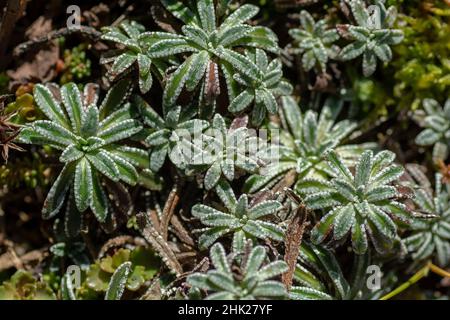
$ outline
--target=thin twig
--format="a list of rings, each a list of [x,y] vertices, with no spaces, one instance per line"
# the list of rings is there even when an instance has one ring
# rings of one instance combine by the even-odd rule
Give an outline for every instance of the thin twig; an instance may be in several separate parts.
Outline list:
[[[184,227],[177,215],[173,215],[171,219],[171,224],[174,228],[174,232],[181,241],[186,244],[190,246],[195,246],[195,242],[194,241],[190,235],[188,230]]]
[[[297,175],[297,173],[295,169],[291,169],[293,170],[289,170],[281,180],[272,188],[272,192],[275,193],[277,193],[285,189],[286,188],[290,188],[294,183],[296,179]]]
[[[286,233],[285,244],[285,257],[284,259],[288,266],[288,271],[282,274],[282,281],[285,286],[289,290],[292,285],[297,259],[299,254],[299,250],[304,232],[307,225],[307,221],[308,211],[306,207],[301,203],[299,203],[294,215],[289,224]]]
[[[104,243],[100,250],[98,255],[98,259],[100,259],[105,256],[108,251],[113,248],[122,247],[123,247],[127,244],[134,244],[134,237],[127,235],[121,235],[108,240],[106,243]]]
[[[173,251],[165,239],[161,235],[158,231],[153,228],[148,219],[145,213],[140,213],[136,216],[137,218],[137,222],[142,235],[145,239],[161,257],[163,261],[170,270],[174,272],[177,276],[183,273],[183,270]]]
[[[14,244],[13,242],[9,240],[5,240],[4,243],[5,244],[7,248],[7,252],[5,253],[8,255],[11,262],[11,266],[17,267],[15,268],[17,269],[22,269],[25,267],[24,266],[21,260],[17,255],[15,250],[14,248]]]
[[[51,41],[60,37],[64,37],[70,35],[74,33],[79,33],[85,36],[95,42],[99,40],[102,34],[102,33],[91,27],[85,26],[78,26],[80,27],[63,28],[50,32],[45,36],[30,40],[19,45],[14,48],[13,53],[14,56],[19,56],[34,47],[40,45],[47,43]]]
[[[47,248],[43,249],[30,251],[19,257],[14,253],[12,256],[10,251],[7,252],[0,256],[0,271],[6,270],[12,267],[16,267],[22,268],[26,265],[32,262],[39,262],[43,260],[45,256],[43,252],[47,250]],[[17,264],[17,259],[20,260],[21,264]]]
[[[172,189],[168,197],[164,207],[160,223],[162,236],[164,240],[167,240],[168,236],[168,230],[169,224],[180,199],[179,192],[179,184],[176,180],[174,186]]]

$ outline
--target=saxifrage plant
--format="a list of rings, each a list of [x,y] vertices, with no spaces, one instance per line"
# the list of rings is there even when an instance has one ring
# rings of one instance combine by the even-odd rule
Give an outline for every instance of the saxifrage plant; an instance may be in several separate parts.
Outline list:
[[[339,35],[336,29],[327,29],[327,21],[323,19],[315,22],[313,18],[308,11],[302,10],[300,13],[300,28],[293,28],[289,30],[289,34],[293,39],[291,49],[294,54],[301,56],[302,67],[308,72],[316,66],[321,72],[325,72],[327,63],[330,58],[336,58],[336,57],[340,48],[332,44],[339,39]]]
[[[246,239],[270,239],[278,241],[283,241],[283,229],[276,224],[264,219],[282,209],[281,203],[275,200],[266,200],[256,203],[250,203],[247,195],[243,194],[237,200],[230,185],[227,181],[221,181],[216,187],[216,192],[224,204],[227,210],[226,212],[201,204],[196,204],[192,209],[192,215],[197,218],[208,227],[202,234],[199,239],[199,244],[201,248],[208,247],[213,244],[216,240],[230,233],[233,233],[232,247],[236,253],[243,249]]]
[[[194,288],[207,291],[207,300],[235,300],[276,299],[285,298],[287,294],[285,287],[281,282],[274,280],[269,280],[288,270],[285,261],[275,261],[265,264],[267,257],[266,249],[261,246],[254,247],[247,255],[246,259],[242,259],[237,265],[239,269],[239,273],[232,271],[232,267],[236,261],[236,257],[230,262],[222,245],[218,243],[210,249],[210,258],[215,268],[214,270],[209,270],[206,274],[202,273],[197,273],[189,276],[187,282]]]
[[[377,58],[384,62],[389,62],[392,58],[392,51],[390,46],[398,44],[402,41],[404,36],[402,30],[393,28],[396,16],[396,11],[394,6],[390,6],[387,10],[382,1],[377,1],[368,8],[362,0],[347,0],[357,25],[342,25],[338,26],[338,30],[344,38],[350,39],[354,41],[342,49],[339,55],[341,59],[345,61],[352,60],[362,55],[363,59],[362,65],[363,75],[367,77],[372,75],[375,71],[377,66]]]
[[[314,243],[321,243],[332,231],[334,240],[339,240],[346,236],[350,233],[353,251],[358,254],[363,254],[367,251],[370,239],[376,250],[381,253],[390,251],[397,236],[397,226],[392,218],[408,221],[410,214],[405,205],[398,199],[402,197],[393,183],[403,174],[403,167],[393,164],[395,156],[392,152],[383,151],[374,155],[372,151],[365,151],[358,160],[353,174],[334,151],[330,151],[328,155],[328,163],[333,172],[333,177],[330,182],[315,180],[305,182],[309,187],[309,194],[304,201],[310,209],[328,209],[320,220],[311,231],[311,238]]]
[[[42,212],[44,219],[50,219],[60,212],[65,200],[67,204],[66,215],[72,215],[83,212],[90,208],[98,220],[102,222],[106,220],[109,210],[107,193],[102,185],[102,179],[108,179],[117,183],[121,181],[133,185],[138,181],[138,173],[136,167],[140,164],[148,162],[147,153],[141,149],[126,146],[122,141],[131,137],[141,131],[142,127],[135,118],[132,106],[126,101],[129,83],[123,81],[110,90],[101,104],[97,106],[98,96],[95,85],[86,85],[83,95],[74,83],[65,84],[61,89],[52,86],[53,92],[48,87],[41,85],[35,85],[34,96],[38,106],[48,119],[35,121],[21,130],[19,138],[21,142],[35,144],[48,145],[61,152],[59,160],[64,166],[61,172],[48,193]]]
[[[448,265],[450,261],[450,188],[449,184],[442,184],[442,174],[436,174],[435,179],[435,186],[434,191],[427,188],[416,188],[414,201],[422,212],[432,216],[427,219],[416,219],[411,223],[412,234],[403,240],[412,256],[413,260],[422,261],[435,256],[438,264],[444,267]]]
[[[233,75],[238,72],[256,80],[261,72],[251,60],[236,51],[237,47],[256,47],[275,53],[279,50],[277,42],[277,37],[268,27],[256,26],[244,23],[257,14],[259,10],[256,6],[248,4],[243,5],[227,16],[219,15],[212,0],[187,1],[186,3],[165,0],[161,2],[168,11],[183,22],[182,34],[163,32],[153,32],[150,37],[154,43],[149,49],[148,53],[151,58],[168,58],[184,53],[189,54],[182,64],[171,74],[164,91],[164,105],[174,105],[184,86],[191,93],[201,82],[201,100],[208,104],[213,103],[220,92],[219,73],[220,69],[226,81],[227,93],[231,100],[239,93]]]

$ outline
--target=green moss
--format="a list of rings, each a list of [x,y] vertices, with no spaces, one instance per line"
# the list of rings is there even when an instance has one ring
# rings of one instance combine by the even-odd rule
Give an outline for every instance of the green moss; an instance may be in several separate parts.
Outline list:
[[[23,157],[12,157],[9,159],[7,164],[0,165],[0,185],[7,185],[10,191],[20,188],[26,187],[31,188],[35,188],[38,186],[44,187],[49,185],[50,179],[50,171],[47,166],[42,160],[40,155],[36,152],[32,152]]]
[[[60,80],[60,83],[63,84],[73,81],[79,81],[83,80],[87,78],[91,75],[91,60],[87,56],[86,52],[87,48],[86,44],[83,43],[71,49],[66,49],[64,52],[64,64],[65,68]]]
[[[424,98],[432,98],[441,102],[447,98],[450,92],[450,25],[449,20],[450,8],[443,9],[437,8],[426,10],[409,6],[409,11],[400,16],[399,24],[405,33],[405,39],[401,44],[394,48],[395,57],[387,71],[394,75],[395,83],[393,89],[393,94],[400,108],[411,108],[415,109]]]
[[[30,272],[23,270],[18,270],[9,280],[4,282],[0,287],[0,300],[56,300],[56,295],[46,282],[40,281],[33,277],[33,276]]]

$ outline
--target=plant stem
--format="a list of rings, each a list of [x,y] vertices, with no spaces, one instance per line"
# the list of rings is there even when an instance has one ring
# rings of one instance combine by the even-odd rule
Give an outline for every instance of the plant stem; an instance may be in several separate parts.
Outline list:
[[[410,278],[404,283],[389,293],[379,299],[382,300],[387,300],[393,297],[402,292],[418,281],[424,277],[428,274],[430,268],[428,264],[427,264],[417,272]]]
[[[434,273],[443,277],[447,277],[450,278],[450,272],[448,272],[442,269],[430,262],[429,265],[430,271],[432,271]]]
[[[426,265],[417,272],[409,279],[404,283],[391,292],[380,298],[380,300],[387,300],[391,298],[405,290],[418,281],[424,277],[427,276],[429,271],[431,271],[436,274],[441,276],[450,278],[450,273],[442,269],[432,263],[432,262],[428,262]]]

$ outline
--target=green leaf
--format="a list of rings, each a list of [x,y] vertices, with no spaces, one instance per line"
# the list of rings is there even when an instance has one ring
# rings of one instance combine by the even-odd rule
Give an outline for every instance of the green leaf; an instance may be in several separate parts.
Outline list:
[[[171,106],[175,104],[177,99],[181,92],[184,85],[187,80],[187,77],[189,73],[192,63],[193,56],[190,56],[171,76],[164,90],[163,99],[165,106]]]
[[[342,299],[348,299],[350,288],[348,283],[344,277],[342,271],[338,262],[336,258],[333,253],[329,250],[325,248],[317,246],[313,246],[312,249],[314,253],[326,271],[334,286],[338,295]]]
[[[164,39],[159,41],[150,47],[148,54],[151,58],[158,58],[167,57],[186,52],[195,52],[199,49],[190,43],[184,38],[177,38],[175,39]]]
[[[187,283],[194,287],[195,287],[206,290],[210,289],[210,285],[208,283],[208,277],[206,274],[194,273],[196,274],[192,274],[187,277]]]
[[[89,206],[91,200],[92,188],[92,176],[91,167],[88,160],[84,158],[77,163],[76,170],[75,169],[74,187],[75,201],[77,208],[79,212],[84,212]]]
[[[280,298],[284,298],[287,294],[285,286],[281,283],[277,281],[264,281],[255,288],[253,292],[253,295],[259,297],[276,298],[274,297]]]
[[[164,127],[165,123],[163,119],[159,115],[146,101],[139,96],[135,96],[133,102],[134,105],[136,105],[143,118],[144,123],[149,126],[153,129],[159,129]]]
[[[138,179],[138,173],[132,164],[123,158],[113,154],[110,154],[116,165],[119,171],[119,175],[121,180],[131,185],[135,185],[137,183]]]
[[[279,261],[274,261],[262,267],[259,271],[255,269],[255,272],[260,280],[264,281],[273,277],[278,276],[288,271],[288,267],[285,261],[283,261],[277,260]]]
[[[202,29],[209,33],[210,33],[215,30],[216,26],[216,22],[214,6],[214,1],[212,0],[198,0],[197,3],[197,8],[201,23]]]
[[[250,219],[256,220],[260,218],[268,215],[273,214],[280,210],[282,208],[282,204],[278,201],[272,200],[268,200],[257,204],[254,206],[250,208],[248,215]]]
[[[137,61],[137,57],[135,54],[131,54],[127,52],[120,55],[115,59],[110,71],[114,78],[122,73],[127,69],[135,62]]]
[[[357,164],[356,168],[355,179],[354,177],[355,185],[356,187],[363,186],[367,185],[367,184],[369,180],[372,168],[372,151],[368,150],[370,151],[365,151],[361,156]]]
[[[152,171],[156,172],[160,170],[164,163],[167,155],[169,151],[169,148],[167,144],[163,144],[161,145],[153,148],[150,157],[150,166],[149,166]]]
[[[336,199],[335,195],[329,192],[325,191],[321,192],[306,196],[304,200],[307,205],[310,209],[321,209],[335,206],[340,204]]]
[[[277,112],[278,106],[277,102],[274,96],[269,90],[265,89],[265,90],[258,91],[257,94],[260,93],[264,104],[266,109],[269,113],[274,114]]]
[[[236,25],[226,28],[221,28],[219,33],[218,34],[218,40],[217,40],[219,44],[220,45],[224,47],[232,47],[234,43],[243,39],[251,30],[251,28],[247,25]]]
[[[246,36],[239,39],[231,45],[234,46],[244,46],[260,48],[271,52],[275,54],[279,54],[278,39],[275,33],[270,29],[266,27],[260,26],[255,26],[248,32]]]
[[[332,151],[331,150],[328,154],[328,158],[330,166],[337,175],[340,176],[349,181],[353,181],[353,177],[350,171],[337,154],[336,152]]]
[[[294,280],[302,285],[304,285],[313,289],[321,291],[325,291],[326,290],[324,284],[311,272],[300,264],[297,264],[296,267],[294,275]],[[302,247],[298,250],[302,250],[303,247]]]
[[[125,146],[117,146],[113,148],[115,149],[110,150],[108,149],[109,152],[125,159],[129,162],[134,166],[144,168],[149,168],[149,153],[146,151],[136,148]]]
[[[365,77],[369,77],[370,76],[374,73],[376,69],[377,63],[376,57],[374,53],[370,51],[365,51],[363,55],[363,74]]]
[[[201,28],[197,26],[193,25],[185,25],[182,27],[182,31],[186,36],[189,40],[193,42],[200,47],[205,49],[208,47],[209,37],[207,33]]]
[[[366,50],[366,46],[365,42],[361,42],[357,41],[357,42],[352,43],[343,48],[340,53],[340,58],[344,61],[352,60],[361,55]]]
[[[235,209],[237,202],[236,198],[229,182],[221,178],[215,187],[215,191],[227,209],[232,213]]]
[[[377,174],[372,178],[372,185],[380,185],[387,184],[394,181],[399,178],[404,172],[403,168],[400,166],[395,165],[391,165],[383,169]]]
[[[291,299],[298,300],[333,300],[332,296],[318,290],[312,288],[293,286],[289,294]]]
[[[309,13],[308,11],[304,10],[303,9],[300,13],[300,23],[303,28],[304,29],[310,33],[313,33],[314,31],[315,26],[315,22],[313,18]]]
[[[283,120],[285,121],[285,125],[297,140],[301,137],[301,132],[299,124],[303,122],[302,115],[298,106],[296,102],[292,96],[286,96],[281,98],[282,104],[281,103],[282,108],[282,112]]]
[[[86,154],[86,157],[94,168],[95,168],[110,179],[116,182],[119,180],[119,170],[116,164],[108,152],[103,150],[97,150]]]
[[[233,66],[229,63],[225,61],[222,61],[220,65],[222,72],[226,82],[227,90],[229,101],[231,101],[239,94],[239,90],[237,82],[234,80],[233,76],[235,73]]]
[[[366,284],[367,274],[367,269],[369,265],[370,261],[370,255],[368,250],[365,254],[361,255],[355,255],[352,268],[351,275],[352,282],[351,283],[351,288],[350,299],[357,297],[360,290],[363,290]]]
[[[334,221],[337,214],[342,211],[342,207],[339,208],[332,211],[331,211],[324,216],[314,227],[311,232],[311,241],[316,244],[321,243],[327,236],[331,231],[332,230]]]
[[[210,167],[207,171],[205,175],[204,182],[205,188],[206,190],[210,190],[216,185],[219,180],[221,176],[222,172],[220,165],[220,163],[216,161]]]
[[[69,83],[64,85],[61,89],[61,97],[64,105],[71,121],[72,127],[75,132],[81,133],[81,122],[83,110],[83,105],[80,92],[78,88],[75,83]]]
[[[362,1],[360,0],[355,0],[350,2],[350,6],[354,17],[358,25],[365,27],[368,24],[369,20],[369,15]]]
[[[64,162],[66,163],[78,160],[79,159],[84,156],[84,153],[77,148],[74,144],[70,144],[72,145],[67,146],[62,153],[59,159],[60,162]]]
[[[152,86],[153,80],[151,72],[151,65],[152,61],[147,55],[143,54],[138,54],[137,58],[139,70],[139,85],[140,91],[144,94],[148,92]]]
[[[98,137],[104,140],[106,144],[108,144],[128,138],[136,134],[142,130],[142,127],[138,125],[137,121],[133,119],[128,119],[123,121],[115,123],[115,125],[110,126],[108,129],[104,130],[103,129],[98,133]]]
[[[67,192],[69,192],[69,196],[67,200],[64,221],[64,230],[66,235],[71,238],[74,238],[78,236],[81,230],[82,224],[82,216],[76,206],[75,201],[74,188],[70,188],[72,189]]]
[[[207,51],[202,51],[193,55],[192,61],[192,65],[187,75],[186,86],[187,91],[193,91],[204,76],[209,62],[209,55]]]
[[[363,42],[367,41],[371,34],[369,30],[367,28],[359,26],[354,26],[350,25],[349,27],[348,25],[348,31],[353,38],[358,41]]]
[[[210,251],[210,257],[212,262],[214,266],[218,271],[226,273],[231,274],[231,271],[229,263],[228,263],[225,251],[222,245],[218,243],[213,246],[212,247]]]
[[[378,58],[384,62],[387,62],[391,60],[392,58],[392,51],[388,45],[386,44],[380,44],[379,46],[375,46],[374,51],[374,52]]]
[[[222,213],[221,212],[208,206],[201,204],[197,204],[192,207],[192,215],[197,218],[201,218],[212,215],[219,215]]]
[[[199,239],[199,246],[201,249],[205,249],[212,245],[217,239],[226,234],[230,231],[228,227],[214,227],[209,229],[202,233]]]
[[[69,129],[69,122],[60,105],[55,98],[49,89],[41,84],[37,84],[34,88],[33,94],[36,102],[40,110],[50,119],[54,121],[64,127]]]
[[[245,237],[245,232],[241,230],[234,232],[233,236],[232,245],[232,251],[236,253],[239,253],[243,251],[245,246],[246,236]]]
[[[60,125],[56,122],[45,120],[39,120],[32,123],[32,127],[35,131],[46,139],[53,142],[57,144],[68,145],[77,143],[77,137],[71,132]]]
[[[62,277],[61,282],[61,291],[62,299],[65,300],[77,300],[76,297],[73,286],[73,282],[71,277],[67,274],[66,274]]]
[[[259,9],[257,6],[249,4],[244,4],[239,7],[231,14],[227,17],[221,25],[221,28],[225,28],[231,26],[237,25],[242,23],[250,19],[256,15],[259,11]]]
[[[254,126],[260,126],[264,119],[266,115],[266,107],[263,102],[262,100],[258,101],[257,101],[252,111],[251,121]],[[258,96],[258,92],[256,96],[257,98]]]
[[[92,169],[92,189],[91,202],[90,206],[94,214],[99,222],[104,222],[106,219],[108,211],[108,201],[105,193],[102,187],[98,176],[96,172]]]
[[[174,0],[161,0],[161,2],[167,10],[171,12],[175,17],[181,20],[186,24],[194,23],[198,23],[197,18],[193,12],[182,2],[184,1]]]
[[[423,146],[432,145],[439,141],[441,139],[442,135],[441,133],[435,131],[435,130],[428,128],[419,133],[420,134],[416,136],[415,141],[418,145]]]
[[[86,109],[82,116],[81,127],[80,132],[83,137],[87,138],[92,136],[96,136],[99,126],[99,112],[96,106],[92,105]]]
[[[127,280],[131,270],[131,262],[125,262],[117,268],[113,274],[109,283],[108,288],[105,295],[105,300],[120,300],[123,294]]]
[[[60,210],[66,197],[66,195],[73,180],[74,176],[75,166],[72,164],[66,164],[56,180],[53,184],[47,195],[46,199],[44,203],[42,211],[42,215],[44,219],[49,219],[56,215]]]
[[[131,81],[127,79],[122,79],[113,85],[106,95],[99,109],[100,113],[100,119],[104,119],[108,115],[109,115],[121,107],[128,98],[133,88],[133,85]]]
[[[224,48],[219,46],[216,51],[218,56],[222,59],[229,63],[238,71],[252,79],[256,79],[260,72],[255,64],[251,60],[244,56],[229,49]]]
[[[368,244],[365,225],[357,221],[353,224],[352,229],[352,233],[351,237],[352,241],[352,247],[355,253],[358,254],[363,254],[367,251],[368,245]]]
[[[115,42],[123,45],[126,46],[129,39],[126,35],[125,35],[117,28],[112,28],[109,30],[100,37],[104,40]]]
[[[344,237],[350,230],[355,222],[355,210],[354,210],[352,205],[348,205],[346,206],[340,210],[338,210],[338,213],[335,218],[334,225],[334,233],[333,235],[336,240],[338,240]]]
[[[24,126],[20,131],[19,135],[16,139],[17,142],[28,144],[44,145],[48,145],[56,149],[57,150],[64,150],[67,146],[67,145],[53,141],[52,141],[41,134],[40,134],[34,130],[32,126]]]

